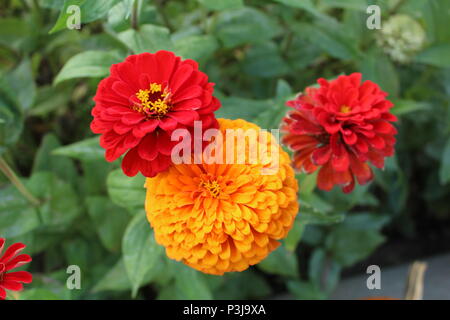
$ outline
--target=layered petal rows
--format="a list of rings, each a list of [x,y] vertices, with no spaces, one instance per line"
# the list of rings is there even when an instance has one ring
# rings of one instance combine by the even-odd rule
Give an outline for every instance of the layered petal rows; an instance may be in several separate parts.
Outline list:
[[[261,169],[272,166],[271,161],[260,161],[252,164],[215,164],[181,164],[172,166],[166,171],[153,178],[147,178],[146,183],[147,192],[145,205],[148,219],[154,229],[157,242],[166,247],[167,255],[205,273],[221,275],[226,272],[243,270],[263,260],[269,253],[280,245],[279,240],[285,237],[292,226],[298,210],[297,193],[298,187],[288,154],[276,144],[279,154],[279,169],[272,175],[261,175]],[[260,127],[242,120],[229,120],[219,119],[220,131],[224,134],[226,129],[253,129],[259,131]],[[269,149],[272,137],[267,131],[267,139],[258,140],[258,144],[267,143]]]
[[[125,175],[133,176],[140,172],[145,176],[152,177],[158,173],[167,169],[171,163],[171,151],[174,144],[169,137],[175,129],[182,128],[192,130],[195,121],[201,121],[202,129],[217,128],[218,124],[213,112],[221,106],[219,100],[213,96],[213,83],[208,82],[208,75],[198,70],[198,64],[192,60],[182,60],[171,52],[165,51],[159,51],[154,54],[144,53],[127,57],[125,61],[111,66],[110,76],[100,81],[94,100],[96,104],[92,111],[93,120],[91,124],[91,129],[94,133],[101,134],[100,145],[106,150],[105,157],[107,161],[113,161],[126,153],[121,165]]]
[[[19,254],[26,246],[21,243],[16,243],[7,248],[3,255],[2,254],[5,242],[5,238],[0,238],[0,300],[4,300],[6,297],[6,290],[15,291],[20,291],[23,287],[23,283],[32,283],[32,275],[28,272],[24,271],[8,272],[11,270],[18,267],[30,262],[32,260],[30,256],[26,254]]]
[[[360,185],[367,183],[374,177],[368,162],[379,168],[384,168],[384,158],[393,155],[394,151],[396,128],[391,124],[398,119],[389,111],[393,104],[386,99],[387,93],[383,92],[378,85],[370,81],[361,82],[361,73],[354,73],[348,76],[343,75],[331,81],[323,79],[318,80],[319,88],[309,87],[294,100],[288,101],[287,105],[293,108],[284,119],[281,127],[284,134],[282,142],[295,152],[293,162],[296,169],[311,173],[320,168],[318,173],[317,184],[320,189],[329,191],[336,185],[340,185],[344,192],[351,192],[355,184],[355,177]]]

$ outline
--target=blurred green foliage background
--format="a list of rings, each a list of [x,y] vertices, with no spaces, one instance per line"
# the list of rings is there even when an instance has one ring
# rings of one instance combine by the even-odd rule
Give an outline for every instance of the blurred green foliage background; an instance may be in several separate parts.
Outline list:
[[[27,245],[26,252],[34,256],[30,268],[35,281],[11,299],[178,299],[231,299],[268,298],[288,291],[297,299],[325,299],[332,292],[342,275],[354,265],[365,271],[363,263],[380,247],[390,249],[392,243],[414,241],[427,244],[427,251],[416,250],[418,255],[449,249],[450,221],[450,30],[449,26],[450,0],[164,0],[1,0],[0,7],[0,153],[3,168],[9,165],[39,204],[25,197],[0,173],[0,234],[10,244],[19,240]],[[204,275],[167,258],[162,248],[156,244],[144,215],[144,177],[127,178],[121,173],[118,160],[111,165],[104,160],[102,150],[89,128],[92,99],[100,79],[108,75],[110,65],[119,62],[131,53],[154,52],[160,49],[171,50],[184,57],[199,60],[201,68],[216,85],[216,94],[224,104],[216,116],[250,120],[267,129],[276,128],[287,109],[283,103],[320,77],[333,78],[342,73],[362,72],[364,78],[376,81],[396,105],[392,110],[400,118],[396,156],[387,160],[385,170],[375,170],[376,180],[346,196],[336,189],[328,194],[315,189],[315,175],[298,174],[301,209],[293,229],[280,247],[261,263],[244,272],[219,277]],[[415,20],[424,31],[424,38],[419,47],[409,52],[407,61],[397,62],[393,50],[402,50],[402,31],[387,36],[366,27],[368,4],[380,5],[382,28],[393,15],[404,14]],[[82,290],[67,290],[68,265],[79,265],[82,272]],[[66,26],[69,5],[80,5],[82,25],[80,30],[69,30]],[[402,262],[404,253],[393,251],[396,260],[376,260],[382,263]]]

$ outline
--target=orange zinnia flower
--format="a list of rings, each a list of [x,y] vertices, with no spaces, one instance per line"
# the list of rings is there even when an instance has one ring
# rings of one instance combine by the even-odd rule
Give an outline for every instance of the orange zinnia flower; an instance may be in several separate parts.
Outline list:
[[[288,154],[281,149],[270,133],[264,132],[265,139],[258,138],[255,143],[259,146],[265,142],[268,152],[273,145],[279,153],[279,168],[269,175],[261,173],[264,168],[273,167],[272,162],[260,160],[255,163],[249,160],[249,153],[245,152],[245,164],[204,164],[180,164],[171,166],[169,170],[146,180],[147,195],[145,204],[148,219],[153,227],[157,242],[166,247],[167,255],[171,258],[180,261],[202,272],[219,275],[233,271],[242,271],[264,259],[272,251],[280,245],[278,241],[286,236],[292,225],[298,210],[297,193],[298,187]],[[229,120],[219,119],[220,131],[225,137],[227,129],[252,129],[259,133],[260,127],[243,120]],[[233,150],[235,158],[238,153],[242,154],[242,149]],[[249,148],[249,142],[245,138],[245,145]],[[222,149],[227,151],[225,141]]]

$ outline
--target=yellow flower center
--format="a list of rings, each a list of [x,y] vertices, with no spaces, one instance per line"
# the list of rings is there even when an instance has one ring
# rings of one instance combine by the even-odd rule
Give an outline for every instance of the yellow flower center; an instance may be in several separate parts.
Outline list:
[[[134,105],[133,109],[150,117],[160,118],[168,113],[171,107],[170,104],[170,93],[166,88],[163,92],[161,84],[151,83],[148,89],[143,90],[141,89],[136,93],[136,97],[140,100],[140,104]]]
[[[221,188],[219,184],[216,180],[212,181],[203,181],[200,183],[200,187],[202,187],[208,191],[213,198],[217,198],[220,194],[221,190]]]
[[[342,113],[349,113],[351,111],[351,107],[346,105],[342,105],[344,106],[341,106],[340,111]]]

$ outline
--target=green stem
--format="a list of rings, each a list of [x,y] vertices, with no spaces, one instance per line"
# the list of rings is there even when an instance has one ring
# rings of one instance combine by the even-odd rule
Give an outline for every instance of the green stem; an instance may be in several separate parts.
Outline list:
[[[21,182],[19,178],[7,163],[1,156],[0,158],[0,169],[10,181],[25,198],[34,206],[38,206],[40,205],[40,201],[30,193],[23,183]]]
[[[163,0],[155,0],[154,3],[157,11],[161,16],[166,27],[172,32],[174,31],[174,29],[170,21],[170,20],[165,13],[164,8]]]
[[[139,19],[138,14],[139,16],[139,11],[138,9],[139,5],[138,0],[135,0],[133,4],[133,7],[131,17],[131,25],[133,29],[138,30],[139,24]]]

